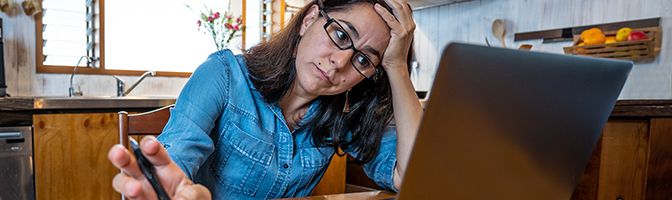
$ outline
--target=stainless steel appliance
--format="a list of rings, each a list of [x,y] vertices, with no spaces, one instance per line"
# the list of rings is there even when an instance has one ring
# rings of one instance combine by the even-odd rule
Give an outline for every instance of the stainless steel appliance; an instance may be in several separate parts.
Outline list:
[[[32,127],[28,126],[20,127],[0,127],[0,200],[31,200],[35,198],[34,181],[33,154],[32,135]]]
[[[2,18],[0,18],[0,97],[4,97],[7,96],[6,89],[7,88],[5,80],[4,60],[4,50],[3,27]]]

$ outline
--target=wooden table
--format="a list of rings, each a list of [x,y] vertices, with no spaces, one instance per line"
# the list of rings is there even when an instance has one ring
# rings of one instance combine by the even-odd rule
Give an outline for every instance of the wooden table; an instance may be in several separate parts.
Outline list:
[[[299,198],[287,198],[283,200],[377,200],[390,199],[395,197],[395,194],[384,191],[371,191],[369,192],[348,193],[342,194],[325,195],[319,196],[314,196]]]

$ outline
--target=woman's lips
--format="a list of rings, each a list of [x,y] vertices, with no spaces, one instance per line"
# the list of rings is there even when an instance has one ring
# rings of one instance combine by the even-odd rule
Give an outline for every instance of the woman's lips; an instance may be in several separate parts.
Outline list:
[[[333,85],[332,81],[331,80],[327,74],[323,71],[316,65],[315,66],[315,67],[319,73],[320,78],[325,81]]]

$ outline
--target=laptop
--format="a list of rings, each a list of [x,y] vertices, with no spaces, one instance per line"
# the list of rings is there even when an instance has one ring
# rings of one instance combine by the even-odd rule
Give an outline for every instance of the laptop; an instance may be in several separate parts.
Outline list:
[[[632,67],[632,62],[524,51],[454,43],[446,46],[443,52],[405,176],[397,198],[402,200],[417,199],[535,199],[569,199],[582,174]]]

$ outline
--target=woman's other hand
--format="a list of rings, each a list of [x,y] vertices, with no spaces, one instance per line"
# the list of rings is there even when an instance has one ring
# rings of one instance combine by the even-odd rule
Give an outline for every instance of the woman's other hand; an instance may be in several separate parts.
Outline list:
[[[375,4],[374,8],[391,29],[391,38],[381,63],[384,69],[389,73],[393,70],[402,70],[407,72],[407,58],[409,49],[412,42],[416,25],[413,19],[412,12],[407,0],[384,0],[392,9],[394,13],[391,13],[382,6],[378,4]]]
[[[155,171],[161,184],[172,199],[211,199],[211,195],[207,188],[201,185],[193,183],[176,164],[170,158],[167,152],[157,140],[155,137],[147,136],[142,139],[140,147],[142,152],[145,156],[154,166]],[[114,189],[130,199],[157,199],[156,193],[148,181],[142,173],[135,159],[129,150],[120,145],[115,145],[110,150],[108,154],[108,158],[114,166],[122,171],[114,177],[113,182]]]

